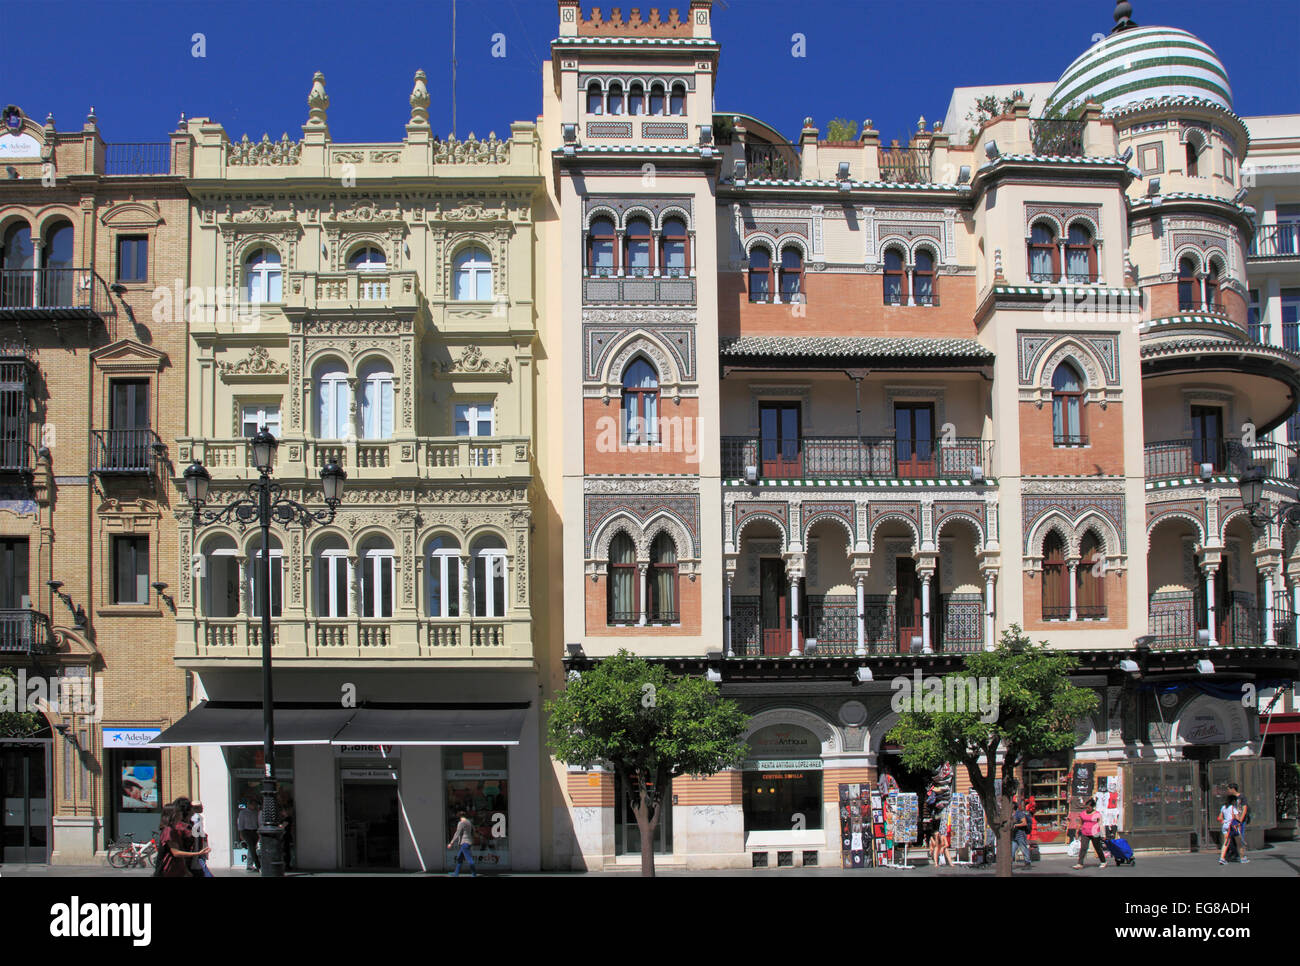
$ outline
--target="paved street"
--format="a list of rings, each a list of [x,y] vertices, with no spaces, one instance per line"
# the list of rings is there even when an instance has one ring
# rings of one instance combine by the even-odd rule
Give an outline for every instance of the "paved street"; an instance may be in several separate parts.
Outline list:
[[[1095,858],[1082,872],[1071,869],[1074,860],[1064,855],[1047,855],[1030,870],[1016,870],[1015,876],[1073,876],[1122,880],[1137,877],[1220,878],[1281,877],[1300,877],[1300,842],[1280,842],[1251,854],[1249,863],[1218,866],[1216,853],[1138,853],[1136,866],[1118,868],[1111,862],[1104,871],[1095,865]],[[910,870],[881,869],[849,870],[838,868],[773,868],[769,869],[688,871],[665,864],[658,867],[658,875],[671,877],[763,876],[773,877],[836,876],[978,878],[994,878],[994,868],[932,868],[924,863]],[[104,866],[59,866],[3,865],[0,869],[0,877],[78,877],[149,876],[148,870],[114,870]],[[634,863],[617,870],[585,874],[599,876],[639,876],[639,865]],[[344,877],[352,874],[333,872],[293,872],[289,877]],[[217,876],[245,879],[257,878],[241,870],[217,871]],[[585,875],[581,873],[507,873],[512,877],[534,876]],[[361,875],[419,876],[421,873],[357,873]]]

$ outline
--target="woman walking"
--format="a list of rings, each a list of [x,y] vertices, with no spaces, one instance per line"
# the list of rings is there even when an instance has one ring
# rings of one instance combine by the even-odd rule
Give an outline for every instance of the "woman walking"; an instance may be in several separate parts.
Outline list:
[[[1232,842],[1234,835],[1240,835],[1240,812],[1238,808],[1238,796],[1230,792],[1226,797],[1225,804],[1221,807],[1220,814],[1222,834],[1222,845],[1219,860],[1219,865],[1227,865],[1226,856]]]
[[[1077,869],[1083,869],[1090,842],[1095,850],[1100,864],[1099,868],[1105,868],[1107,864],[1100,835],[1102,815],[1096,808],[1096,799],[1089,799],[1086,804],[1086,809],[1080,816],[1080,839],[1079,862],[1072,868]]]
[[[187,820],[191,812],[191,804],[189,798],[181,797],[163,809],[163,826],[160,844],[159,874],[164,877],[187,877],[191,875],[189,860],[196,858],[206,858],[210,852],[209,848],[196,849],[190,825]]]

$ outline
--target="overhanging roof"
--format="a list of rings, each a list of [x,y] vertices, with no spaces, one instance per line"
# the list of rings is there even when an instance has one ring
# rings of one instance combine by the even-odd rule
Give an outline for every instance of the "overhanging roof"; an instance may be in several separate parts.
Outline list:
[[[721,340],[720,355],[724,362],[736,363],[744,360],[767,361],[784,359],[808,361],[813,360],[912,366],[926,362],[950,365],[983,365],[994,361],[994,353],[973,339],[894,338],[884,337],[765,337],[751,336]]]

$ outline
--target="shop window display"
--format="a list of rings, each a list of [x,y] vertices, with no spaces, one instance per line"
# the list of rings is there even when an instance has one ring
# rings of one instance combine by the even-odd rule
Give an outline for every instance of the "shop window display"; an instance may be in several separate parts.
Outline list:
[[[1064,758],[1033,759],[1025,765],[1025,782],[1028,794],[1034,799],[1034,830],[1030,839],[1039,842],[1053,842],[1065,836],[1069,817],[1070,768]]]
[[[474,829],[472,852],[474,862],[483,870],[511,868],[508,797],[508,751],[502,746],[444,748],[443,769],[446,794],[446,841],[450,841],[456,826],[458,812],[465,811]],[[448,850],[445,857],[445,869],[451,870],[455,854]]]
[[[260,815],[265,757],[262,747],[248,746],[229,746],[226,750],[230,779],[231,798],[230,809],[231,823],[230,840],[234,845],[233,861],[240,866],[246,865],[246,856],[236,824],[241,802],[247,802]],[[285,829],[284,852],[287,869],[296,866],[296,847],[293,824],[294,808],[294,755],[292,746],[281,746],[276,749],[275,762],[276,767],[278,816]]]

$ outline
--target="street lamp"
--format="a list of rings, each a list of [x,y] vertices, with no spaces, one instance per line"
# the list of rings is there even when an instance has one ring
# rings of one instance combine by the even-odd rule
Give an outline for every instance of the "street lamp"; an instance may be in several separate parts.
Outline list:
[[[272,679],[272,658],[270,528],[272,519],[284,527],[297,522],[305,529],[316,523],[327,524],[333,521],[340,501],[346,474],[336,463],[330,462],[320,472],[326,508],[314,511],[282,495],[280,484],[273,481],[270,475],[277,444],[275,437],[263,427],[250,442],[259,478],[247,486],[247,498],[237,499],[219,510],[207,511],[202,509],[208,497],[212,477],[197,458],[183,473],[187,498],[193,509],[193,525],[196,530],[202,525],[234,520],[243,527],[255,521],[262,530],[260,581],[263,591],[261,614],[262,677],[263,681],[264,771],[262,786],[262,812],[259,839],[262,844],[261,871],[265,877],[282,876],[284,871],[282,830],[277,823],[277,816]]]
[[[1300,504],[1289,500],[1279,500],[1277,510],[1271,514],[1262,510],[1262,499],[1266,476],[1265,468],[1259,464],[1254,464],[1244,469],[1238,479],[1242,501],[1252,525],[1258,529],[1270,523],[1284,521],[1294,526],[1300,525]]]

